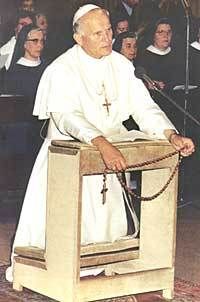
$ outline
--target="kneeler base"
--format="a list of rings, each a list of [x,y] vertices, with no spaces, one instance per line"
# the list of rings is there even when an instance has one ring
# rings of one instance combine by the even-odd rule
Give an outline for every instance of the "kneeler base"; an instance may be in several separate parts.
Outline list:
[[[20,291],[25,287],[61,302],[73,302],[92,301],[153,291],[162,291],[164,297],[169,299],[173,298],[176,220],[177,174],[164,193],[150,202],[141,202],[140,227],[140,239],[125,238],[123,242],[108,243],[86,246],[80,246],[81,222],[81,197],[82,177],[86,175],[103,173],[104,165],[98,151],[93,147],[76,142],[58,141],[53,141],[49,151],[48,185],[47,204],[46,237],[46,246],[45,250],[32,247],[17,247],[15,251],[18,255],[14,262],[14,277],[13,288]],[[153,159],[172,152],[172,147],[165,141],[142,141],[131,143],[121,143],[116,145],[126,158],[128,165]],[[156,193],[168,179],[171,172],[177,161],[178,155],[145,167],[142,171],[142,196],[149,196]],[[80,278],[80,269],[91,268],[103,268],[101,275]]]

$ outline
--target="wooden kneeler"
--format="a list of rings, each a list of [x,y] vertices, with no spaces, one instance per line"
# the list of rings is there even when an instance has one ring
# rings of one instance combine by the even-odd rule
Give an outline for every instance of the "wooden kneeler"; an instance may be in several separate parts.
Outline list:
[[[122,240],[112,243],[104,243],[80,246],[81,224],[81,192],[83,175],[98,174],[103,173],[105,167],[98,151],[93,147],[80,143],[65,141],[53,141],[49,151],[48,185],[47,204],[46,239],[46,249],[42,250],[34,247],[16,247],[15,252],[19,255],[15,257],[14,266],[14,276],[13,289],[21,290],[25,287],[61,302],[71,302],[94,301],[102,299],[160,290],[163,292],[163,296],[169,299],[173,297],[176,221],[177,173],[164,193],[152,201],[148,202],[141,202],[140,227],[140,239],[135,239],[127,237]],[[129,165],[157,158],[174,151],[167,141],[140,141],[140,142],[116,144],[125,157]],[[157,193],[167,180],[178,160],[178,155],[171,157],[144,167],[142,173],[142,196],[149,196]],[[98,268],[105,270],[100,275],[80,278],[80,268],[85,269]]]

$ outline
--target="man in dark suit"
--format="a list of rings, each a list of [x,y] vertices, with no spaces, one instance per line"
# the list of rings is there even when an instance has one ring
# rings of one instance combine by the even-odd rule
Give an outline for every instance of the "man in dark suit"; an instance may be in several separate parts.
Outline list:
[[[117,14],[121,14],[127,17],[130,26],[129,30],[130,30],[134,32],[139,36],[144,34],[143,33],[147,30],[148,30],[148,26],[152,21],[153,20],[158,18],[159,12],[158,6],[156,2],[151,0],[120,0],[113,13],[113,17]]]
[[[119,13],[125,16],[131,23],[131,28],[132,30],[136,28],[136,21],[135,10],[140,1],[141,0],[122,0],[124,1],[119,1],[119,3],[115,10],[114,14]]]

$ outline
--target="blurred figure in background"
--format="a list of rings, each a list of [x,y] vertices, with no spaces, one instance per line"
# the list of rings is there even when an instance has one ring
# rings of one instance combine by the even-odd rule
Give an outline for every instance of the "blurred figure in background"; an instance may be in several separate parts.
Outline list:
[[[35,1],[33,0],[21,0],[20,3],[19,10],[23,11],[34,12],[35,10]]]
[[[175,72],[174,72],[177,60],[176,52],[172,49],[171,44],[173,29],[170,21],[166,18],[161,18],[153,26],[151,35],[150,40],[150,45],[143,51],[139,51],[137,59],[137,65],[144,67],[147,73],[156,83],[160,89],[168,89],[172,88],[175,84]]]
[[[44,47],[42,53],[42,57],[45,61],[50,63],[65,51],[66,51],[69,46],[68,47],[68,42],[66,38],[56,29],[54,24],[49,23],[47,15],[43,12],[37,12],[35,16],[35,24],[42,30],[44,37]]]
[[[40,12],[38,13],[36,13],[35,18],[35,22],[36,26],[40,28],[42,30],[45,40],[46,38],[48,27],[48,22],[47,17],[44,13]]]
[[[129,32],[127,31],[121,33],[117,36],[113,45],[113,50],[114,50],[122,54],[123,55],[134,64],[134,60],[136,59],[137,51],[137,40],[136,36],[133,32]]]
[[[138,55],[136,61],[136,66],[142,66],[145,70],[147,74],[156,84],[158,88],[170,94],[173,94],[173,88],[178,84],[180,84],[179,74],[180,74],[179,70],[181,69],[182,57],[171,45],[173,30],[171,23],[168,18],[161,18],[153,25],[150,41],[150,45],[142,52],[138,50]],[[151,84],[148,84],[148,88],[154,100],[158,103],[161,108],[173,122],[180,132],[183,126],[183,114],[162,96],[157,92]]]
[[[113,13],[113,18],[116,14],[120,14],[124,16],[125,16],[128,21],[130,25],[130,29],[134,31],[137,26],[137,22],[138,24],[136,13],[137,7],[140,1],[141,0],[120,0],[118,4]]]
[[[185,1],[175,0],[161,0],[159,4],[160,16],[170,18],[171,21],[174,29],[175,29],[177,36],[176,40],[178,40],[177,47],[181,47],[185,45],[186,41],[187,22],[186,15],[187,14],[189,14],[188,18],[189,16],[190,41],[194,41],[194,33],[196,28],[196,24],[197,20],[193,13],[191,9],[192,4],[190,0]]]
[[[16,18],[16,22],[15,29],[14,28],[15,35],[11,37],[11,39],[5,44],[0,48],[0,56],[5,55],[7,55],[7,58],[5,62],[5,68],[8,70],[9,67],[12,59],[13,52],[15,47],[16,41],[17,38],[19,33],[23,27],[29,24],[32,24],[33,22],[34,15],[32,13],[22,11],[24,12],[20,12]]]
[[[134,60],[136,59],[137,51],[137,42],[136,35],[132,32],[130,32],[126,31],[128,32],[123,32],[118,35],[115,40],[113,46],[113,50],[114,50],[123,55],[130,61],[134,64]],[[138,130],[140,129],[132,117],[131,115],[128,120],[123,121],[123,125],[129,130],[135,129]]]
[[[13,56],[10,67],[6,73],[5,80],[5,91],[10,94],[14,94],[23,95],[27,97],[33,101],[35,97],[36,92],[39,81],[44,69],[45,69],[46,65],[41,59],[41,55],[44,45],[44,36],[42,30],[31,24],[24,27],[20,32],[18,36],[14,51]]]
[[[114,16],[112,20],[113,39],[113,44],[115,39],[120,33],[129,31],[129,22],[127,16],[126,16],[123,14],[118,14]]]
[[[129,30],[135,32],[137,36],[138,42],[139,44],[143,45],[143,36],[147,34],[149,30],[149,26],[153,21],[158,19],[160,17],[158,5],[156,1],[144,0],[120,0],[118,4],[112,14],[113,17],[117,14],[121,13],[122,14],[126,17],[129,23]]]

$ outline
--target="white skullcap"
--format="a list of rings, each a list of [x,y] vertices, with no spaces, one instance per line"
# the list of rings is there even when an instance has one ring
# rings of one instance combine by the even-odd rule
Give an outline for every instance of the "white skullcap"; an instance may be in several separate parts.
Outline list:
[[[76,12],[73,19],[73,27],[74,25],[79,19],[90,11],[94,9],[100,8],[99,6],[92,4],[88,4],[81,6]]]

